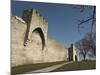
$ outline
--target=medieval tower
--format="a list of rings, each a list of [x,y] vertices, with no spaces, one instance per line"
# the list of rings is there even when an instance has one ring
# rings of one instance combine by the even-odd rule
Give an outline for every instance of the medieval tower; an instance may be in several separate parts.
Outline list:
[[[41,15],[40,14],[36,9],[31,9],[27,10],[24,10],[22,18],[21,18],[17,16],[12,16],[11,19],[11,33],[12,31],[11,40],[12,46],[11,44],[12,53],[11,57],[12,66],[14,66],[26,64],[32,64],[37,63],[52,62],[61,61],[65,61],[67,60],[66,53],[67,55],[67,51],[64,46],[63,46],[59,44],[55,41],[53,39],[49,39],[47,36],[48,32],[48,23],[46,19]]]

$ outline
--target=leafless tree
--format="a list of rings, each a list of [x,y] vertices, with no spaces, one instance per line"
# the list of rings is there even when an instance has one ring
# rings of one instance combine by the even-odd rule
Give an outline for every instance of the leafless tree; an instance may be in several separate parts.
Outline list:
[[[79,54],[83,56],[83,60],[85,60],[87,55],[88,55],[88,52],[91,52],[93,57],[94,56],[96,55],[96,37],[95,33],[93,34],[94,33],[90,34],[92,33],[90,32],[86,34],[85,37],[80,40],[75,43],[77,44],[75,44],[78,50],[79,50]]]
[[[95,32],[93,33],[90,32],[86,34],[84,38],[85,38],[86,42],[87,43],[90,50],[91,50],[93,56],[94,55],[95,57],[96,53],[96,33]]]
[[[90,23],[91,29],[90,33],[91,32],[92,34],[94,27],[95,29],[96,23],[96,6],[90,6],[83,5],[79,6],[75,6],[74,8],[78,9],[80,13],[82,13],[88,10],[92,12],[88,13],[88,16],[83,15],[79,16],[82,17],[78,19],[78,30],[80,33],[80,29],[86,27],[87,24],[84,23],[88,23],[88,26]]]
[[[83,60],[87,59],[86,58],[86,56],[89,50],[85,44],[86,44],[85,40],[83,39],[81,40],[79,40],[76,44],[77,49],[78,47],[79,53],[79,54],[83,56]]]

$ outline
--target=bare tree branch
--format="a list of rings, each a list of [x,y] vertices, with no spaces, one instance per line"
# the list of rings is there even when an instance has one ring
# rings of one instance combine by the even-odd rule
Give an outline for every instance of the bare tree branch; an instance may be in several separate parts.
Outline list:
[[[79,20],[78,26],[78,30],[80,33],[80,28],[84,28],[85,27],[85,23],[91,22],[91,34],[93,30],[93,29],[96,24],[95,25],[96,21],[96,6],[91,7],[93,8],[90,7],[87,9],[91,10],[91,14],[90,12],[89,16],[86,17],[81,20]],[[87,6],[80,6],[80,12],[81,14],[84,10],[85,12],[86,7]],[[78,9],[79,9],[79,8],[78,7]],[[83,24],[84,24],[84,25],[83,26]]]

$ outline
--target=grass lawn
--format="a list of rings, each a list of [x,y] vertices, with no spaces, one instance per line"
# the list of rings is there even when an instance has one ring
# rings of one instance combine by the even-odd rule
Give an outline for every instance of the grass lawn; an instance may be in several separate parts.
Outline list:
[[[11,75],[22,74],[26,72],[34,71],[35,70],[40,69],[54,65],[60,64],[65,62],[67,61],[60,61],[62,62],[57,62],[45,63],[31,64],[23,65],[19,66],[11,67]]]
[[[96,69],[96,61],[82,61],[80,62],[75,62],[68,64],[65,65],[59,68],[52,71],[53,72],[66,71],[81,70],[87,70],[92,69]]]

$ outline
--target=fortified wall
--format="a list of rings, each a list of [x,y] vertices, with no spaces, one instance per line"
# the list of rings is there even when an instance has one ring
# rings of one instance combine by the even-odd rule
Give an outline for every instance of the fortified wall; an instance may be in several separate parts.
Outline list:
[[[29,10],[24,10],[22,18],[16,16],[12,16],[11,19],[11,33],[12,33],[11,37],[11,41],[12,45],[11,44],[12,53],[11,55],[12,59],[11,57],[12,66],[14,66],[26,64],[43,63],[48,62],[65,61],[67,60],[67,51],[64,46],[63,46],[59,44],[55,41],[53,39],[49,39],[47,36],[48,32],[48,23],[46,19],[42,16],[40,15],[36,9],[31,9]]]

